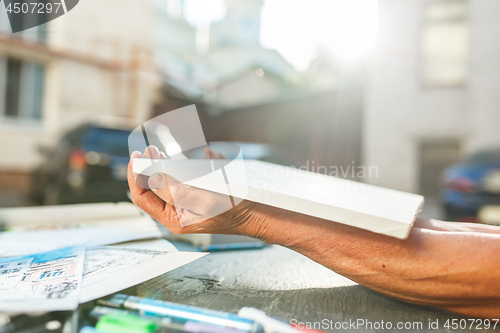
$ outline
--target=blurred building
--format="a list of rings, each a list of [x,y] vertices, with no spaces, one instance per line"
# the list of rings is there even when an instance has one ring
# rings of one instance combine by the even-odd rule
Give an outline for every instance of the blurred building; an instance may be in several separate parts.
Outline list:
[[[182,14],[183,0],[167,0],[167,6],[179,9],[164,13],[175,21],[175,28],[171,29],[172,23],[166,28],[167,20],[161,20],[166,27],[160,31],[162,40],[174,32],[183,36],[186,45],[176,49],[177,55],[173,62],[172,51],[165,49],[165,44],[158,54],[158,60],[164,70],[166,84],[173,90],[184,95],[188,98],[212,105],[216,113],[238,108],[286,99],[296,88],[301,78],[294,68],[275,50],[263,48],[260,43],[260,14],[263,4],[262,0],[225,0],[226,16],[220,21],[208,26],[190,27]]]
[[[212,114],[222,111],[286,99],[296,88],[298,73],[276,51],[263,48],[260,44],[260,13],[263,0],[226,0],[227,14],[225,18],[211,27],[193,27],[185,20],[183,0],[86,0],[62,16],[43,25],[12,35],[5,7],[0,4],[0,141],[0,190],[15,187],[24,191],[29,185],[29,173],[38,165],[41,155],[36,151],[39,145],[54,145],[64,132],[84,122],[106,119],[109,124],[116,126],[125,122],[135,124],[150,118],[155,104],[163,97],[168,99],[172,92],[187,97],[189,101],[209,104]]]
[[[196,41],[196,29],[187,22],[184,13],[184,4],[182,0],[154,0],[157,20],[157,29],[153,35],[156,40],[156,44],[155,59],[162,73],[164,73],[163,78],[165,84],[190,96],[198,96],[202,95],[202,90],[195,76],[201,74],[196,69],[197,58]]]
[[[221,21],[212,24],[208,30],[205,26],[192,29],[192,33],[188,34],[189,28],[180,12],[182,0],[168,0],[177,9],[172,17],[178,21],[178,30],[196,45],[194,49],[184,48],[175,68],[164,65],[165,71],[164,99],[156,107],[155,116],[196,102],[205,134],[208,141],[242,141],[274,144],[293,152],[305,167],[315,171],[318,166],[325,168],[330,165],[352,169],[360,164],[361,142],[362,100],[360,83],[359,68],[346,68],[342,91],[338,91],[340,70],[338,62],[327,50],[319,49],[310,69],[300,74],[275,50],[263,48],[260,42],[260,35],[262,0],[225,0],[227,13]],[[160,62],[173,63],[165,57]],[[348,178],[358,178],[349,173]]]
[[[260,33],[262,0],[225,0],[227,15],[223,20],[212,25],[210,32],[210,47],[205,57],[206,64],[213,72],[215,78],[213,87],[208,87],[208,93],[212,102],[225,109],[236,108],[264,103],[282,99],[292,90],[299,79],[298,73],[277,51],[263,48],[260,43]]]
[[[55,143],[59,135],[80,123],[105,116],[109,119],[127,118],[136,123],[147,119],[156,100],[161,82],[161,75],[153,59],[155,45],[156,11],[152,2],[137,0],[86,0],[79,3],[77,7],[64,15],[48,23],[12,35],[4,4],[0,4],[0,142],[0,189],[25,190],[29,185],[28,173],[39,163],[38,145]],[[111,124],[117,125],[116,120],[111,120]]]
[[[164,98],[155,108],[155,116],[196,102],[207,141],[242,141],[274,144],[293,152],[304,165],[311,170],[333,166],[353,169],[360,164],[361,156],[362,101],[359,68],[345,68],[342,89],[338,89],[341,69],[338,61],[327,50],[318,48],[316,57],[309,70],[299,73],[275,50],[263,48],[260,42],[260,35],[262,0],[225,0],[226,14],[224,18],[208,27],[202,26],[190,29],[180,11],[182,7],[182,0],[167,0],[175,9],[171,18],[178,20],[176,30],[193,43],[194,48],[182,48],[182,54],[176,56],[175,68],[171,66],[172,62],[168,57],[159,59],[165,74]],[[358,178],[350,173],[345,177]],[[160,34],[167,34],[165,29]]]
[[[472,1],[462,0],[411,0],[407,1],[389,0],[379,0],[379,31],[377,46],[370,55],[367,76],[363,136],[364,164],[379,167],[379,177],[370,179],[372,183],[408,191],[419,192],[432,196],[437,194],[440,171],[446,166],[457,161],[464,154],[476,149],[500,144],[500,40],[497,35],[500,30],[500,2],[493,0]]]

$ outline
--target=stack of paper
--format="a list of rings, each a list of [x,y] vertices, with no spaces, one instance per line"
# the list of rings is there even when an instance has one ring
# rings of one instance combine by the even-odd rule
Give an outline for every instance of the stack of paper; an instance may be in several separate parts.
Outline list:
[[[162,235],[156,223],[148,216],[144,214],[134,205],[130,203],[100,203],[98,204],[87,204],[56,206],[12,208],[0,209],[0,221],[7,232],[0,233],[0,257],[15,256],[38,253],[75,245],[95,246],[148,238],[158,238]]]
[[[116,292],[160,275],[202,257],[205,253],[180,252],[169,242],[163,239],[159,239],[162,235],[155,222],[149,217],[142,214],[133,204],[121,203],[119,204],[94,204],[62,206],[0,209],[0,218],[7,232],[0,233],[0,311],[17,312],[68,310],[74,309],[80,304]],[[109,246],[104,245],[133,240],[148,239]]]

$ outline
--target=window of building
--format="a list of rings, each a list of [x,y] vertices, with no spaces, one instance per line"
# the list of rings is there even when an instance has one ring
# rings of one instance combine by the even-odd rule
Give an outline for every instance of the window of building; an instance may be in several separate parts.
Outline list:
[[[30,62],[8,57],[0,57],[0,121],[40,121],[42,118],[42,111],[44,90],[45,72],[44,66]]]
[[[465,85],[468,73],[469,47],[469,28],[467,20],[467,0],[433,0],[426,5],[425,9],[424,22],[422,34],[422,79],[425,87],[450,87]]]

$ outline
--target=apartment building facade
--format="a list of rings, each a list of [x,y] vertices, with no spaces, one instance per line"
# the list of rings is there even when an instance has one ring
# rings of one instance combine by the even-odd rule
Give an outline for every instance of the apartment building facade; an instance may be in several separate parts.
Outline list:
[[[132,124],[140,123],[149,117],[160,90],[161,75],[154,61],[156,13],[155,2],[136,0],[88,0],[80,2],[73,10],[45,24],[16,33],[12,33],[4,3],[0,5],[0,190],[17,186],[23,191],[29,186],[29,175],[42,159],[36,150],[39,145],[54,144],[60,135],[81,123],[102,119],[112,125],[117,121],[127,120]]]

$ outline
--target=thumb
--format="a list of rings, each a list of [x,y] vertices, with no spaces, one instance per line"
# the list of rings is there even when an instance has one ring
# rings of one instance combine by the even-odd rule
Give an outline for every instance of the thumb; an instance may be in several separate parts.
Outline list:
[[[148,182],[148,187],[158,196],[168,204],[173,206],[174,204],[173,196],[170,190],[170,187],[180,183],[173,178],[163,173],[156,173],[149,177]]]
[[[158,196],[167,203],[172,206],[176,207],[177,210],[182,209],[188,210],[197,215],[201,215],[206,218],[210,218],[220,214],[233,208],[233,203],[230,196],[196,188],[182,183],[176,179],[164,173],[158,173],[151,176],[148,181],[149,188]]]

